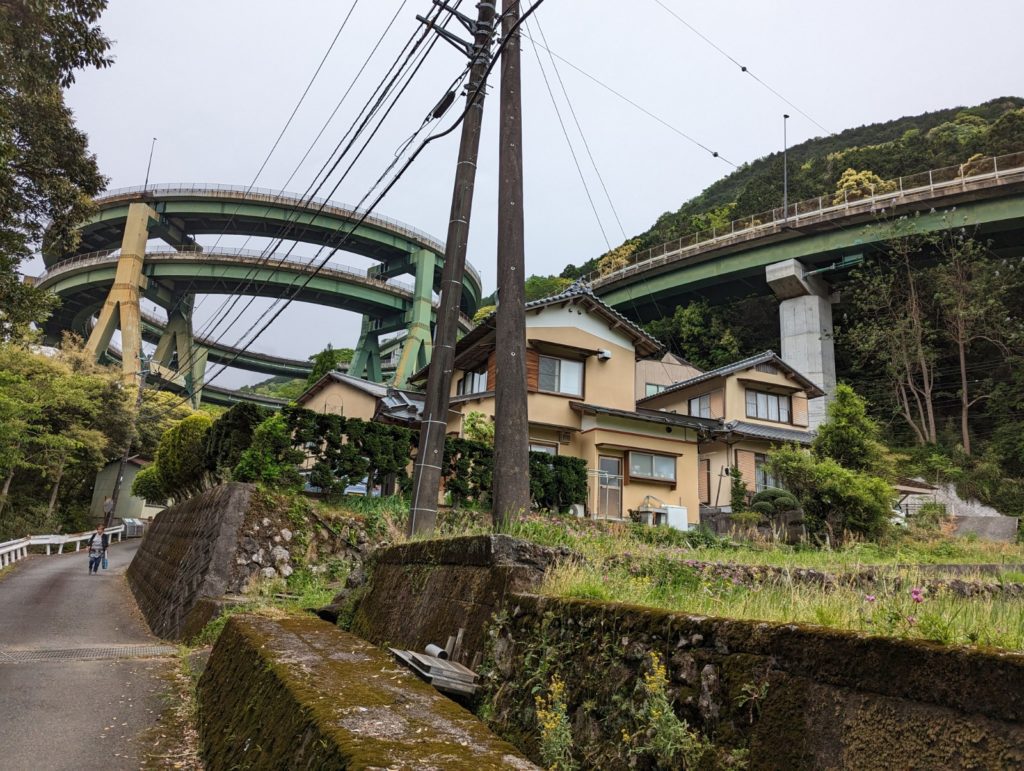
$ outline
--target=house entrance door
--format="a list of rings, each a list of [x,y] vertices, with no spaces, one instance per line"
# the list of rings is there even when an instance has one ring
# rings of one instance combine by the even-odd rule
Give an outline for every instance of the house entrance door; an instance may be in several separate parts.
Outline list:
[[[599,456],[598,492],[597,513],[599,518],[621,518],[622,490],[622,458],[607,456]]]

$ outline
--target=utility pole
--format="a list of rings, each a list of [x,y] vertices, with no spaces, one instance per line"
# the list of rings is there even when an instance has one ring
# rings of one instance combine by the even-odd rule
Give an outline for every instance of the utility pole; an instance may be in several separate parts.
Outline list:
[[[501,57],[498,216],[497,262],[499,287],[496,331],[495,440],[493,505],[495,529],[499,529],[530,510],[525,325],[523,177],[522,150],[520,40],[518,25],[520,0],[502,0],[502,32],[504,46]]]
[[[485,79],[490,60],[490,45],[493,32],[495,9],[495,0],[483,0],[477,5],[479,18],[475,21],[453,11],[453,15],[475,36],[473,44],[464,43],[449,33],[434,27],[443,38],[467,54],[472,62],[467,88],[467,107],[463,122],[442,273],[440,305],[438,311],[417,453],[414,465],[413,495],[408,528],[408,535],[433,533],[436,520],[454,357],[463,276],[465,264],[485,92]]]
[[[116,511],[120,491],[132,444],[138,434],[135,424],[139,417],[145,386],[146,379],[149,372],[148,363],[141,352],[140,354],[140,366],[138,390],[133,417],[133,421],[121,460],[111,497],[112,505],[110,511],[105,514],[104,521],[104,526],[109,527]]]

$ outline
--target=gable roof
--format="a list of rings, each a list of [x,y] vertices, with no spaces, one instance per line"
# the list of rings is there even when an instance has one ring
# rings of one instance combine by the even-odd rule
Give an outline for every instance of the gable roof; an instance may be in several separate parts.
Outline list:
[[[583,279],[579,279],[558,294],[524,303],[524,308],[527,312],[539,310],[552,305],[575,303],[605,320],[614,329],[620,329],[633,342],[638,358],[645,358],[661,353],[666,347],[635,323],[596,296],[590,287]],[[495,333],[497,314],[496,310],[478,323],[476,327],[459,340],[456,346],[456,356],[480,343]],[[411,377],[411,381],[419,381],[424,379],[429,368],[429,364]]]
[[[749,369],[761,364],[772,364],[783,371],[802,386],[807,393],[808,398],[816,398],[824,395],[822,389],[779,357],[774,351],[769,350],[701,374],[668,387],[656,394],[638,399],[637,404],[643,403],[715,378],[726,376]]]
[[[337,371],[331,371],[324,375],[297,398],[296,402],[301,404],[314,396],[330,384],[335,382],[352,387],[379,399],[387,395],[389,386],[359,378]]]

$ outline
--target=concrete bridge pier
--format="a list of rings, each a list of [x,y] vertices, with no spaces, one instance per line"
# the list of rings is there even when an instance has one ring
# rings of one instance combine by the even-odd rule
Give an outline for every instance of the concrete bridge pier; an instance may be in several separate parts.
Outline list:
[[[363,315],[361,331],[354,355],[348,371],[349,375],[380,383],[383,379],[379,339],[379,334],[374,328],[373,320],[369,316]]]
[[[432,288],[436,259],[434,253],[425,249],[421,249],[412,257],[415,264],[415,285],[413,303],[406,317],[408,333],[403,344],[394,379],[395,386],[400,388],[406,385],[409,377],[429,362],[432,348],[431,321],[433,313],[432,298]]]
[[[136,382],[140,372],[141,334],[141,324],[140,297],[147,285],[147,280],[142,271],[150,224],[159,222],[159,216],[153,208],[142,202],[134,202],[129,205],[114,282],[101,310],[97,324],[93,329],[86,344],[86,349],[98,360],[106,352],[115,328],[120,327],[121,332],[122,364],[123,377],[127,381]]]
[[[795,258],[766,266],[766,280],[780,302],[779,309],[781,352],[782,359],[813,381],[825,391],[825,398],[809,401],[809,426],[813,430],[824,421],[826,409],[834,394],[836,383],[832,305],[836,300],[828,284],[816,276],[808,276],[806,267]]]
[[[207,348],[195,344],[192,316],[194,304],[194,294],[177,295],[168,313],[168,321],[159,340],[150,365],[151,371],[158,373],[167,380],[178,384],[186,390],[192,407],[197,410],[200,404],[208,352]]]

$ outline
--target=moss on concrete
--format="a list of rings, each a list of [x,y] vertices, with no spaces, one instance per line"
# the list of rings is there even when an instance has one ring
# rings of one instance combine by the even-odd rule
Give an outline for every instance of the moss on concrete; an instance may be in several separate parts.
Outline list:
[[[398,665],[380,649],[314,618],[302,617],[275,619],[243,615],[231,617],[218,641],[199,684],[200,732],[208,769],[257,769],[300,768],[478,769],[535,768],[510,745],[498,739],[471,714]]]
[[[517,595],[511,598],[506,616],[491,631],[482,713],[495,730],[537,758],[538,731],[533,698],[557,675],[563,679],[576,759],[588,767],[615,768],[647,767],[652,760],[634,755],[621,737],[643,728],[636,724],[637,688],[651,652],[667,663],[670,695],[676,715],[714,740],[722,748],[749,748],[750,768],[1007,768],[1024,766],[1024,655],[880,638],[814,627],[707,618],[626,605]]]

